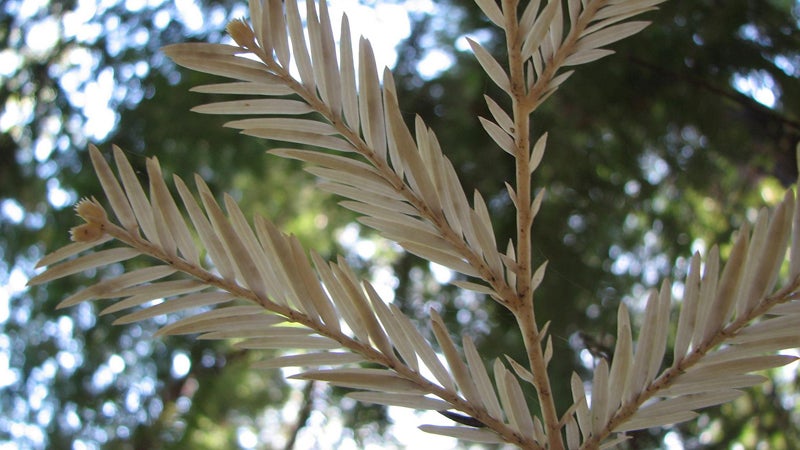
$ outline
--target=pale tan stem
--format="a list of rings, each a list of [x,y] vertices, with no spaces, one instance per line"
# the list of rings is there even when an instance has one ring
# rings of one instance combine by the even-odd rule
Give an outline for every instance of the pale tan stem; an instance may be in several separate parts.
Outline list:
[[[388,162],[376,155],[372,148],[362,139],[357,130],[353,129],[342,120],[341,116],[334,111],[313,92],[301,84],[284,68],[273,61],[261,58],[263,62],[268,66],[273,73],[281,79],[310,106],[327,120],[340,134],[356,148],[356,152],[365,158],[381,175],[399,193],[419,212],[419,216],[429,221],[437,230],[445,241],[452,245],[465,260],[479,272],[480,278],[487,282],[502,300],[501,304],[508,306],[505,302],[515,297],[513,287],[509,286],[502,273],[496,272],[484,261],[483,257],[465,242],[461,234],[456,232],[445,218],[442,211],[431,209],[427,203],[409,187],[403,179],[389,166]]]
[[[249,300],[272,312],[313,330],[318,334],[337,341],[342,347],[360,355],[369,361],[387,368],[417,385],[423,390],[449,403],[453,408],[476,419],[501,436],[505,441],[527,450],[545,450],[536,443],[531,436],[523,436],[516,430],[497,418],[493,417],[482,407],[468,402],[456,393],[426,379],[422,374],[400,361],[394,354],[388,355],[381,352],[367,343],[359,341],[338,330],[333,329],[301,312],[259,295],[235,282],[225,279],[179,257],[171,256],[158,246],[140,236],[104,219],[99,224],[104,233],[148,256],[158,259],[179,271],[212,286],[235,295],[236,297]]]
[[[527,354],[534,380],[534,385],[542,412],[548,443],[548,448],[552,450],[564,450],[564,444],[561,430],[561,426],[555,406],[554,398],[547,370],[547,366],[541,344],[542,339],[535,321],[532,305],[515,312],[515,317],[522,333]]]
[[[562,66],[567,57],[574,53],[576,47],[581,35],[593,20],[599,9],[607,4],[609,0],[590,0],[585,5],[577,20],[571,27],[569,32],[550,60],[545,62],[545,68],[543,72],[528,92],[523,105],[532,112],[539,106],[542,97],[546,92],[550,83],[558,71]]]
[[[514,127],[516,179],[517,215],[516,221],[517,231],[517,276],[516,295],[511,307],[523,336],[530,367],[542,412],[548,440],[547,445],[551,450],[562,450],[564,445],[541,343],[541,338],[536,321],[533,306],[532,271],[532,239],[531,176],[529,168],[530,154],[530,114],[533,110],[525,104],[527,93],[524,71],[524,61],[521,54],[522,46],[517,15],[518,0],[503,0],[502,7],[504,13]]]
[[[522,306],[532,295],[530,284],[532,271],[531,262],[532,257],[531,232],[531,190],[530,175],[528,167],[529,163],[530,131],[529,111],[524,108],[523,102],[526,96],[526,91],[524,75],[524,62],[521,55],[521,44],[516,11],[518,4],[517,0],[503,0],[503,9],[506,22],[505,26],[507,46],[512,105],[514,125],[516,194],[517,202],[517,243],[516,247],[517,261],[517,275],[516,298],[513,304],[516,309]]]
[[[674,363],[673,366],[663,372],[656,378],[645,386],[637,396],[621,405],[609,419],[602,431],[586,440],[582,445],[580,449],[588,450],[598,448],[605,438],[612,434],[614,429],[624,423],[638,411],[643,403],[652,398],[678,381],[678,378],[690,368],[703,360],[707,353],[715,349],[729,339],[737,334],[754,320],[762,316],[775,306],[798,298],[798,289],[800,289],[800,275],[787,286],[767,297],[757,302],[757,306],[741,317],[723,327],[716,333],[703,342],[699,343],[693,351]]]

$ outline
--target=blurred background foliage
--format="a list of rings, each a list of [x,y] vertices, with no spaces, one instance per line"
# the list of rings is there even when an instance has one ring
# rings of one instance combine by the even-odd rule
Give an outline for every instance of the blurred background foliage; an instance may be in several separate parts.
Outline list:
[[[225,344],[176,337],[154,341],[150,335],[168,319],[115,328],[92,304],[56,311],[55,304],[94,278],[120,272],[92,273],[29,290],[23,287],[38,258],[67,242],[67,230],[76,223],[71,207],[79,197],[100,194],[85,148],[93,142],[109,154],[111,142],[124,148],[135,167],[144,168],[144,156],[157,156],[167,174],[201,174],[217,193],[231,192],[248,212],[264,214],[326,256],[342,253],[368,277],[395,289],[392,299],[425,328],[429,307],[438,308],[454,334],[473,334],[488,360],[507,354],[523,361],[524,353],[511,316],[486,299],[441,283],[452,276],[377,239],[319,190],[297,164],[263,154],[269,144],[221,128],[224,118],[189,113],[189,108],[211,99],[186,92],[192,86],[213,81],[205,76],[178,69],[157,50],[165,44],[196,40],[220,43],[226,21],[248,14],[243,1],[141,0],[5,0],[0,11],[0,383],[0,448],[198,448],[388,448],[405,446],[404,435],[423,419],[400,422],[399,413],[342,400],[340,392],[321,385],[287,384],[280,373],[252,370],[249,365],[263,355],[241,353]],[[549,130],[549,148],[533,183],[547,189],[545,204],[534,225],[537,262],[549,261],[548,274],[536,297],[539,320],[550,320],[556,355],[550,367],[561,410],[567,406],[569,371],[589,371],[596,357],[612,349],[617,305],[623,300],[636,312],[646,291],[668,277],[680,281],[691,253],[728,242],[731,231],[754,216],[761,205],[774,203],[797,177],[794,148],[800,138],[800,4],[795,0],[670,1],[647,16],[654,24],[639,35],[615,45],[618,54],[582,68],[539,110],[532,123],[537,135]],[[470,34],[502,57],[504,42],[470,1],[411,2],[330,0],[332,7],[394,8],[393,20],[407,25],[406,36],[397,46],[394,68],[403,109],[409,120],[419,113],[437,133],[444,149],[459,170],[468,193],[479,188],[488,200],[502,245],[513,235],[513,212],[502,182],[513,175],[512,159],[492,146],[475,117],[489,115],[482,96],[497,94],[468,51],[462,36]],[[797,364],[730,405],[704,412],[698,421],[662,430],[635,433],[630,448],[800,448],[800,390]],[[675,280],[673,290],[679,298],[683,286]]]

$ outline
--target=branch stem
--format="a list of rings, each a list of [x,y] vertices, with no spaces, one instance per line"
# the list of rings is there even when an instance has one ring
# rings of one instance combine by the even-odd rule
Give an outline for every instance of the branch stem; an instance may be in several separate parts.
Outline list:
[[[762,316],[775,306],[797,299],[800,286],[800,276],[796,276],[787,286],[768,296],[759,300],[754,308],[732,322],[722,327],[707,339],[697,344],[697,347],[683,357],[675,361],[671,367],[663,371],[660,375],[645,386],[636,396],[622,404],[608,420],[601,432],[592,436],[582,444],[581,449],[593,449],[598,447],[606,437],[612,434],[614,429],[634,415],[646,401],[657,396],[662,391],[679,382],[679,377],[692,367],[701,362],[706,355],[716,349],[726,341],[737,334],[757,318]]]
[[[532,305],[515,312],[515,317],[522,333],[527,354],[534,380],[534,384],[541,409],[548,439],[548,448],[552,450],[564,450],[564,444],[558,415],[556,411],[553,394],[547,369],[547,365],[541,345],[542,337],[535,321]]]
[[[532,111],[535,110],[547,96],[550,89],[550,83],[555,77],[557,73],[562,67],[567,57],[574,53],[582,34],[594,19],[598,11],[609,2],[606,0],[589,0],[584,6],[576,22],[572,24],[569,31],[562,42],[549,61],[545,61],[545,66],[543,71],[527,92],[527,96],[522,103]]]
[[[501,420],[490,415],[485,409],[465,400],[455,392],[430,381],[418,371],[413,369],[398,359],[395,354],[387,355],[370,345],[347,335],[339,330],[335,330],[299,311],[258,294],[234,281],[225,279],[179,257],[171,256],[160,247],[143,237],[107,220],[103,220],[100,224],[104,232],[118,241],[167,264],[179,271],[203,282],[210,287],[214,287],[233,294],[239,298],[249,300],[269,311],[315,331],[319,335],[335,340],[344,348],[363,357],[367,360],[391,370],[398,375],[412,382],[425,391],[449,403],[454,409],[465,413],[481,422],[499,435],[506,441],[527,450],[545,450],[530,436],[524,436]]]
[[[427,220],[436,228],[443,240],[449,244],[473,267],[479,272],[480,278],[487,282],[498,294],[501,299],[509,299],[514,297],[514,288],[508,285],[502,273],[494,271],[484,260],[482,256],[465,241],[461,233],[455,231],[445,218],[442,211],[432,209],[421,196],[414,192],[404,179],[391,168],[388,161],[375,153],[360,135],[357,129],[353,129],[342,119],[340,114],[319,98],[313,90],[309,89],[293,77],[289,70],[262,56],[262,60],[274,74],[307,103],[314,110],[325,118],[340,134],[344,138],[354,146],[358,154],[365,158],[396,191],[404,197],[407,202],[419,212],[419,217]]]
[[[524,61],[521,54],[521,43],[517,13],[518,0],[503,0],[503,8],[506,24],[506,35],[514,128],[515,154],[515,169],[517,208],[516,226],[517,240],[516,252],[517,258],[517,273],[516,300],[511,304],[518,308],[532,299],[531,280],[532,269],[531,265],[532,255],[531,229],[532,221],[531,198],[531,183],[529,167],[530,153],[530,129],[529,110],[523,104],[526,94],[524,71]]]
[[[545,425],[549,448],[553,450],[563,450],[564,445],[542,347],[542,338],[535,319],[532,282],[532,232],[533,212],[531,203],[530,142],[530,115],[532,108],[526,104],[527,91],[524,68],[525,64],[521,51],[522,45],[517,12],[518,0],[502,0],[502,9],[504,14],[514,128],[517,211],[516,223],[517,241],[516,247],[517,263],[516,299],[508,299],[523,336],[526,351]]]

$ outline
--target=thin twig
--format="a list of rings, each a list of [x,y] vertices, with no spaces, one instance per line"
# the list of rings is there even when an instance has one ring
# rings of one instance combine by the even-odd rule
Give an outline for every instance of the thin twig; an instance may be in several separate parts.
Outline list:
[[[440,398],[452,405],[453,409],[460,411],[480,421],[499,435],[507,442],[517,445],[521,448],[534,450],[543,449],[529,436],[524,436],[504,422],[492,416],[484,409],[465,400],[456,393],[426,379],[422,374],[403,363],[394,355],[387,356],[367,343],[363,343],[312,318],[303,313],[259,295],[250,290],[199,267],[187,262],[181,258],[168,255],[162,248],[148,241],[136,233],[131,232],[105,219],[95,222],[104,233],[148,256],[161,260],[174,268],[207,284],[233,294],[240,298],[252,301],[270,311],[313,330],[320,335],[335,340],[344,348],[388,369],[419,386],[422,390]]]
[[[521,54],[522,46],[517,14],[518,0],[503,0],[502,7],[505,19],[505,24],[514,126],[515,149],[517,212],[517,244],[516,251],[518,264],[516,294],[511,307],[523,336],[530,367],[535,380],[534,384],[542,410],[550,450],[560,450],[564,448],[558,417],[555,406],[533,306],[532,271],[532,242],[531,237],[532,223],[530,157],[530,109],[524,104],[527,95],[524,71],[524,61]]]

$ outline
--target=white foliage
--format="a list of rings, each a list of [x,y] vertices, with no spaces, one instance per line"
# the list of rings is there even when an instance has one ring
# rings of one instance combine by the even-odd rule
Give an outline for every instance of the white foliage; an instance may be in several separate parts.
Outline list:
[[[562,68],[584,64],[614,53],[604,47],[644,29],[648,22],[628,20],[652,9],[664,0],[531,0],[518,13],[515,2],[475,1],[511,43],[507,63],[496,60],[479,42],[468,41],[486,76],[512,99],[514,107],[506,111],[497,100],[485,97],[492,118],[476,118],[501,150],[516,159],[518,179],[505,183],[517,213],[518,237],[503,254],[497,248],[491,213],[481,193],[475,191],[471,206],[451,162],[446,158],[434,134],[418,116],[411,129],[405,122],[390,71],[379,72],[370,43],[361,37],[354,55],[347,17],[343,18],[338,52],[326,3],[306,2],[306,34],[295,0],[250,0],[251,24],[236,19],[227,26],[237,45],[182,43],[163,50],[181,66],[234,80],[195,87],[192,91],[245,97],[194,107],[196,113],[252,116],[225,124],[248,135],[305,146],[270,150],[273,155],[310,163],[308,171],[324,180],[319,187],[345,198],[341,205],[362,215],[360,221],[418,255],[475,279],[454,281],[454,285],[488,295],[514,314],[524,337],[528,362],[495,360],[491,376],[471,337],[463,336],[460,350],[437,312],[430,312],[436,348],[395,305],[386,305],[371,285],[359,279],[343,258],[328,262],[261,216],[250,223],[231,196],[224,196],[221,205],[200,176],[195,176],[196,195],[177,175],[174,179],[177,198],[165,183],[157,159],[147,160],[148,186],[142,186],[122,150],[114,148],[115,173],[97,148],[90,148],[92,162],[115,220],[110,218],[98,200],[84,200],[75,208],[86,223],[71,230],[75,242],[44,257],[38,265],[49,267],[29,283],[37,284],[146,255],[152,264],[94,284],[63,300],[59,308],[95,300],[116,299],[101,314],[129,310],[114,323],[125,324],[179,311],[185,317],[162,328],[157,334],[198,334],[200,339],[235,339],[237,348],[289,350],[293,352],[255,364],[262,369],[292,366],[307,368],[292,378],[322,381],[358,390],[348,395],[360,401],[420,409],[459,411],[466,419],[458,426],[420,426],[424,431],[478,442],[509,443],[529,449],[554,448],[570,448],[601,448],[626,440],[622,432],[692,419],[698,409],[727,402],[765,378],[751,373],[788,364],[796,358],[775,353],[800,346],[798,293],[800,266],[800,209],[791,190],[774,211],[762,210],[751,232],[747,225],[736,235],[730,255],[723,266],[717,247],[692,257],[674,336],[670,336],[672,295],[669,280],[650,294],[637,340],[625,304],[620,304],[613,362],[599,360],[592,377],[591,402],[587,401],[584,381],[572,374],[572,406],[558,417],[546,368],[554,352],[547,324],[540,330],[533,314],[533,293],[545,277],[546,264],[531,267],[531,226],[543,200],[544,188],[533,195],[529,178],[543,160],[548,133],[532,139],[528,117],[572,75]],[[535,388],[542,415],[533,417],[519,381]],[[667,343],[675,338],[671,366],[664,365]],[[790,247],[789,278],[779,276]]]

